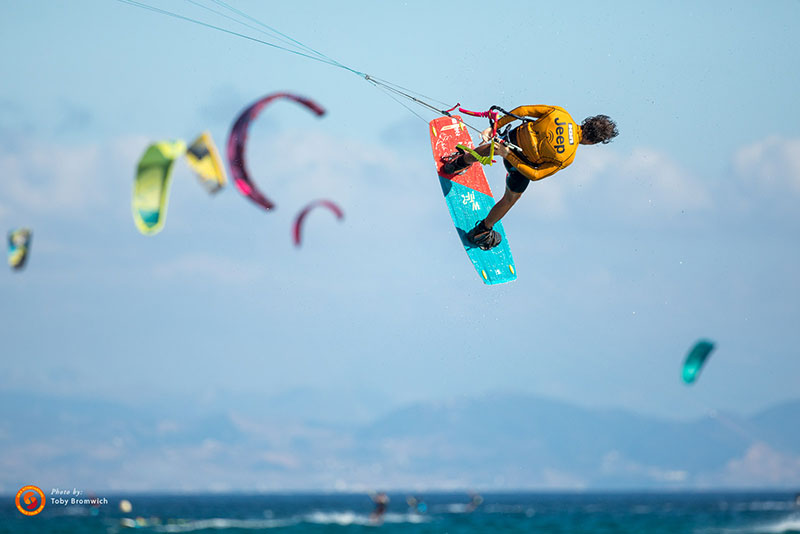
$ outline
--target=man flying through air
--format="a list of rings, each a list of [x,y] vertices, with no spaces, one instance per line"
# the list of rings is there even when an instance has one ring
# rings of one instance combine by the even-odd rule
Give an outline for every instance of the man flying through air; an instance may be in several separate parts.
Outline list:
[[[615,122],[606,115],[587,117],[579,127],[563,108],[555,106],[533,105],[517,107],[497,121],[496,128],[489,127],[480,134],[484,142],[473,151],[460,150],[442,158],[441,173],[449,175],[461,174],[478,161],[476,156],[489,157],[494,143],[494,153],[502,158],[508,172],[505,193],[490,211],[486,218],[478,222],[475,227],[466,234],[467,240],[486,251],[500,244],[502,237],[492,228],[510,209],[520,197],[531,181],[541,180],[568,166],[573,162],[578,145],[606,144],[619,134]],[[516,120],[521,120],[522,124],[510,129],[499,135],[497,141],[491,139],[493,130],[498,130]]]

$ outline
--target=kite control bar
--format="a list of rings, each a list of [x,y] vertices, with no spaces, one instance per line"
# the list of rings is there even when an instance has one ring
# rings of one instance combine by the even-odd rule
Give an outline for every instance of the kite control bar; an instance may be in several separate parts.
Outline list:
[[[491,126],[491,147],[490,154],[485,157],[480,156],[477,152],[466,147],[461,147],[473,155],[478,161],[484,165],[488,164],[491,165],[494,161],[493,159],[495,142],[501,142],[508,147],[517,150],[521,152],[521,149],[508,141],[497,137],[497,124],[500,113],[524,122],[532,119],[517,116],[517,115],[510,113],[498,106],[492,106],[488,111],[482,112],[471,111],[461,107],[458,103],[457,105],[447,111],[451,111],[456,108],[461,112],[468,115],[476,117],[488,118]]]

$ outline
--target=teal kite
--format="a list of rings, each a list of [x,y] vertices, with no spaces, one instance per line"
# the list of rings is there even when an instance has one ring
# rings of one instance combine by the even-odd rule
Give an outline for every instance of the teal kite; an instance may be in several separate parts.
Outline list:
[[[682,371],[682,375],[683,381],[687,384],[693,383],[699,375],[706,361],[715,347],[714,343],[708,340],[699,340],[693,347],[688,354],[684,363]]]

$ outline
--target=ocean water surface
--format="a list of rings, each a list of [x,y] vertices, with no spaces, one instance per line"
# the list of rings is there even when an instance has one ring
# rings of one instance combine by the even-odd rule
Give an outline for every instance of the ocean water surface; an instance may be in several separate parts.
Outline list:
[[[390,500],[383,515],[376,516],[374,502],[366,494],[162,495],[97,495],[109,502],[98,506],[47,504],[40,514],[28,518],[17,510],[14,495],[3,497],[0,507],[0,533],[122,534],[135,531],[145,533],[243,533],[264,532],[293,534],[371,532],[419,534],[424,533],[489,533],[594,534],[615,533],[648,534],[670,533],[721,534],[800,534],[800,510],[794,493],[628,493],[488,493],[473,501],[467,493],[389,493]],[[130,503],[130,510],[120,504],[124,499]]]

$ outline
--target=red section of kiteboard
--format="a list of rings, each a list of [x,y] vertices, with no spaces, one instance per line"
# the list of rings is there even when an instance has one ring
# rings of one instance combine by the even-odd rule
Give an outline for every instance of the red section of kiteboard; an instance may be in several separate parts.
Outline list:
[[[456,144],[461,144],[469,148],[474,148],[472,140],[465,125],[459,115],[451,117],[443,117],[436,119],[430,123],[430,133],[433,140],[433,152],[435,161],[439,163],[439,175],[452,181],[492,197],[492,193],[481,165],[472,165],[463,174],[452,176],[441,173],[441,158],[453,152]]]

